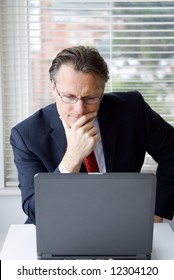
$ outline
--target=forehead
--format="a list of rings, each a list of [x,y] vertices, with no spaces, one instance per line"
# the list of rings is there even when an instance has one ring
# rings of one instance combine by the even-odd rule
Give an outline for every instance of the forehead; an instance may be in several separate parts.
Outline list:
[[[56,83],[60,85],[61,84],[67,85],[69,84],[73,85],[86,86],[90,86],[100,88],[104,87],[102,86],[103,84],[100,77],[96,74],[92,72],[90,73],[85,73],[81,71],[76,71],[73,67],[73,65],[68,65],[64,64],[66,65],[61,65],[55,77],[56,81]]]

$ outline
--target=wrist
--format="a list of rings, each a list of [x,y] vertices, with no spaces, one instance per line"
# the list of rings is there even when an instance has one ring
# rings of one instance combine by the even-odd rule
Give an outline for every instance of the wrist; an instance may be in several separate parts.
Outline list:
[[[78,160],[66,153],[65,154],[62,160],[62,162],[63,166],[71,173],[78,173],[81,167],[82,161]]]

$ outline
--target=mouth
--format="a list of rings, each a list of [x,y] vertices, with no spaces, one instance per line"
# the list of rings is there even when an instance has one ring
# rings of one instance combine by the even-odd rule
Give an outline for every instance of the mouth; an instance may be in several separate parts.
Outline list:
[[[69,116],[73,119],[77,120],[81,118],[82,116],[83,115],[77,116],[71,116],[73,115]]]
[[[70,115],[70,117],[69,115],[67,120],[70,126],[71,126],[79,120],[80,116],[74,116]]]

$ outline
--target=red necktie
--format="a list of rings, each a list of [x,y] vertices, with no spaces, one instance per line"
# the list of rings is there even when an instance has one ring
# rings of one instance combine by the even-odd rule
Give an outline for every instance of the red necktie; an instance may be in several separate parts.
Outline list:
[[[96,158],[93,150],[91,153],[91,154],[84,158],[85,168],[86,166],[86,171],[91,173],[92,172],[99,172],[99,168],[96,160]]]

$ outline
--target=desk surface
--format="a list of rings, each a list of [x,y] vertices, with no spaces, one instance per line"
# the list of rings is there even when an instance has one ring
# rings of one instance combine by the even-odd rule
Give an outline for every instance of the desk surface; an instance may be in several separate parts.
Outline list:
[[[37,259],[36,250],[36,231],[34,225],[11,225],[9,230],[5,241],[0,255],[0,259],[5,260],[5,259],[14,260],[33,260]],[[164,223],[162,224],[155,224],[154,227],[153,249],[152,254],[152,260],[167,260],[171,259],[174,260],[174,233],[168,223]]]

